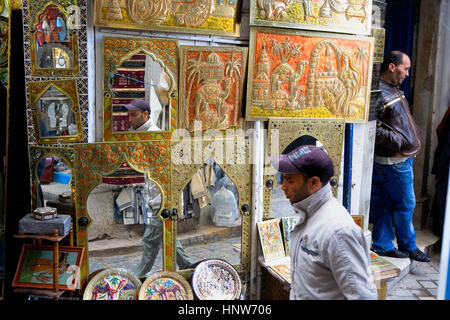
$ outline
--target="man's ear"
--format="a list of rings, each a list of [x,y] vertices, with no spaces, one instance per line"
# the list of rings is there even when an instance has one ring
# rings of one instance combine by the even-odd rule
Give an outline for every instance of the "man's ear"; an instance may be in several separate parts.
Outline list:
[[[320,189],[322,188],[322,183],[318,177],[316,176],[312,176],[314,177],[310,177],[307,182],[308,192],[309,190],[310,194],[314,193]]]
[[[394,63],[390,63],[388,67],[391,72],[394,72],[396,67]]]

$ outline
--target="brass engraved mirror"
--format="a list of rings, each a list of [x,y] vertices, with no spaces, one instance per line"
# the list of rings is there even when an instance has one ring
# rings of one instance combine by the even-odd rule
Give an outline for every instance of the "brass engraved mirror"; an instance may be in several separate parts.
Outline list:
[[[341,120],[303,120],[269,120],[268,131],[267,153],[264,168],[264,207],[263,220],[286,215],[293,215],[291,211],[286,211],[286,207],[290,208],[289,202],[281,189],[281,182],[279,174],[271,164],[269,158],[270,155],[277,155],[289,152],[298,146],[306,144],[311,144],[319,146],[323,146],[333,161],[335,174],[330,181],[334,195],[336,198],[340,172],[341,159],[343,147],[345,128],[345,122]],[[284,210],[277,210],[280,206]]]

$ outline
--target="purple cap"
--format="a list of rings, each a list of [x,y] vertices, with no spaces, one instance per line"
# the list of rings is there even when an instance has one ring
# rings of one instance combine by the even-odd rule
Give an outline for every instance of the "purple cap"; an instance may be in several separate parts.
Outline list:
[[[333,162],[323,148],[310,145],[303,145],[286,154],[280,156],[276,155],[270,156],[270,160],[274,168],[283,173],[303,173],[311,176],[315,176],[319,177],[322,183],[327,183],[334,174],[334,167]]]
[[[148,111],[150,115],[151,110],[150,107],[150,106],[145,100],[139,99],[134,99],[136,100],[132,100],[129,104],[127,104],[123,106],[129,110],[135,110]]]

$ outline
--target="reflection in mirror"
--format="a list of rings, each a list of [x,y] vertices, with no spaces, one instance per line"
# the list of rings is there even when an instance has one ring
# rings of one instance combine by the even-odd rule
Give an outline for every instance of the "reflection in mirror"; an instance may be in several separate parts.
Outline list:
[[[150,131],[169,130],[170,105],[169,92],[172,86],[172,82],[170,77],[160,61],[155,61],[152,56],[144,53],[140,53],[132,56],[117,67],[116,72],[111,76],[110,85],[112,94],[113,126],[113,132],[134,131]],[[145,115],[146,110],[141,107],[135,108],[126,108],[135,99],[146,101],[150,109]]]
[[[282,185],[282,180],[281,173],[277,171],[276,176],[276,182],[273,187],[272,193],[271,204],[271,211],[270,218],[278,218],[290,216],[295,216],[296,214],[290,204],[290,202],[286,197],[283,190],[281,189]],[[313,137],[308,135],[304,135],[299,137],[289,144],[282,152],[282,154],[286,154],[290,152],[296,148],[302,145],[313,145],[323,147],[323,145],[320,141]]]
[[[60,10],[57,5],[49,4],[45,9],[38,17],[38,23],[35,28],[35,42],[37,57],[37,63],[38,67],[43,69],[52,68],[68,69],[73,67],[72,42],[71,35],[67,27],[67,18]]]
[[[48,155],[40,160],[37,166],[36,171],[38,178],[39,184],[37,188],[37,207],[43,207],[48,206],[56,208],[58,214],[71,215],[73,219],[75,216],[75,212],[74,205],[72,205],[72,195],[70,183],[72,176],[72,170],[64,160],[55,155]]]
[[[181,209],[177,229],[177,239],[184,247],[187,254],[194,263],[206,259],[222,259],[232,264],[241,264],[241,215],[238,206],[238,192],[236,187],[228,176],[214,160],[208,159],[196,173],[185,187],[181,196]],[[186,269],[178,262],[178,269]]]
[[[92,223],[89,228],[88,238],[89,254],[89,273],[105,268],[124,268],[138,275],[152,274],[163,269],[163,262],[161,246],[162,242],[162,222],[158,215],[162,205],[162,188],[143,173],[136,171],[124,161],[119,169],[107,176],[102,176],[102,183],[94,188],[90,193],[87,200],[87,208],[89,215],[92,219]]]
[[[38,99],[39,121],[39,125],[40,137],[62,136],[77,135],[77,128],[75,120],[75,115],[72,110],[71,99],[62,92],[52,86]]]

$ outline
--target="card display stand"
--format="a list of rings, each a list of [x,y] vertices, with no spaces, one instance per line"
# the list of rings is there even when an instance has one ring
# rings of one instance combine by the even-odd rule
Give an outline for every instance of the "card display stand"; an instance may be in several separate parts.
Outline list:
[[[44,289],[22,288],[16,288],[13,292],[20,293],[29,293],[33,295],[42,295],[57,299],[66,291],[58,289],[58,281],[59,273],[58,275],[59,255],[59,242],[61,241],[69,235],[69,246],[72,247],[74,246],[73,230],[73,223],[71,223],[70,228],[65,234],[59,235],[58,229],[54,229],[52,234],[16,234],[12,237],[22,239],[33,239],[37,241],[40,246],[43,240],[45,240],[53,242],[53,260],[52,264],[53,282],[53,289]]]

